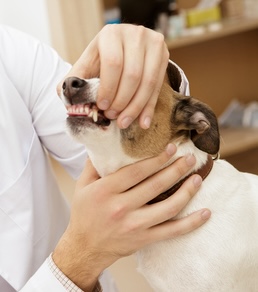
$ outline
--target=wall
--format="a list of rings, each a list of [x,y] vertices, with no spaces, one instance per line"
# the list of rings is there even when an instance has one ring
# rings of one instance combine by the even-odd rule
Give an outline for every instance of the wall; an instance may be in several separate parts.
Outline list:
[[[51,43],[46,5],[44,0],[8,0],[0,0],[0,23],[12,26],[30,34],[49,44]]]

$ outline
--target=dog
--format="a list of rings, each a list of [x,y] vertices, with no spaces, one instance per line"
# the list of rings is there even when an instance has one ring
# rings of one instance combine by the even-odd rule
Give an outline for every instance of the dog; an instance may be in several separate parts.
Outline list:
[[[92,163],[101,177],[105,176],[128,164],[157,155],[163,151],[168,143],[173,143],[177,145],[177,152],[168,163],[171,163],[180,157],[189,153],[194,154],[197,161],[190,173],[199,173],[204,179],[201,188],[188,204],[174,219],[182,218],[202,208],[209,208],[212,212],[212,216],[208,222],[193,232],[171,239],[152,244],[137,252],[138,269],[144,276],[155,291],[168,292],[236,292],[258,292],[258,176],[240,172],[223,159],[213,159],[219,153],[220,137],[217,118],[209,106],[195,98],[183,95],[179,92],[182,78],[177,66],[173,63],[169,62],[165,79],[158,98],[152,123],[149,129],[145,130],[140,128],[138,121],[133,122],[127,129],[119,129],[115,120],[109,120],[96,105],[96,98],[100,80],[96,78],[86,80],[73,77],[68,78],[63,82],[62,98],[68,110],[67,127],[70,135],[85,146]],[[168,197],[181,185],[182,181],[170,190],[160,195],[149,203],[155,203]]]

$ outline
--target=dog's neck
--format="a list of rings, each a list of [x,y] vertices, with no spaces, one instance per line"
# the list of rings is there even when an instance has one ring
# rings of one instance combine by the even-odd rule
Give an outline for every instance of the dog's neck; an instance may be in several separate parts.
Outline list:
[[[207,155],[207,160],[205,164],[200,167],[202,168],[196,169],[198,170],[194,171],[182,179],[174,185],[168,190],[166,192],[162,193],[158,196],[149,202],[147,203],[150,204],[151,204],[159,202],[164,200],[173,195],[182,185],[191,175],[196,174],[200,175],[202,178],[203,181],[209,174],[213,166],[213,159],[211,155]]]

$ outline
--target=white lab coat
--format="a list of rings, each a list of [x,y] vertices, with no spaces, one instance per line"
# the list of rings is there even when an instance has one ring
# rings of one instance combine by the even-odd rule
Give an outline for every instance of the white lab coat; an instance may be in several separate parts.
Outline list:
[[[64,76],[71,66],[62,61],[54,51],[47,46],[22,33],[4,26],[0,26],[0,154],[1,158],[0,179],[0,292],[19,291],[31,277],[31,279],[21,291],[49,291],[62,292],[67,291],[52,274],[44,262],[55,246],[67,224],[69,216],[69,210],[68,205],[61,194],[49,165],[48,152],[65,167],[70,174],[75,178],[80,174],[86,158],[86,154],[83,146],[75,144],[65,132],[66,109],[56,94],[56,85]],[[103,285],[104,291],[113,292],[115,288],[111,280],[104,276]]]

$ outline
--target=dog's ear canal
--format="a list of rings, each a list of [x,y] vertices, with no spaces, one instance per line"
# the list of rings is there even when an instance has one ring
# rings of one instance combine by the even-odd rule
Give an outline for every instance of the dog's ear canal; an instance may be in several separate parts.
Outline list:
[[[181,99],[180,99],[175,109],[175,114],[171,116],[173,116],[174,121],[172,121],[176,127],[179,131],[186,130],[189,134],[191,139],[197,148],[203,151],[212,155],[216,155],[219,151],[220,143],[220,137],[218,124],[217,119],[214,113],[207,105],[196,100],[190,97],[186,97]]]
[[[170,61],[169,61],[167,69],[167,75],[170,85],[174,91],[179,92],[182,80],[181,75],[177,67]]]

